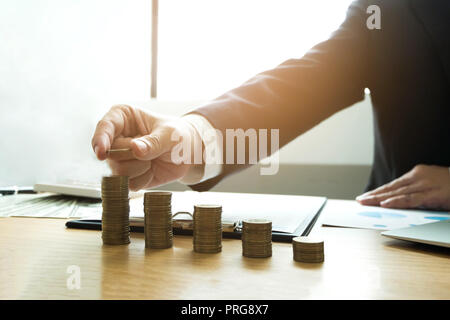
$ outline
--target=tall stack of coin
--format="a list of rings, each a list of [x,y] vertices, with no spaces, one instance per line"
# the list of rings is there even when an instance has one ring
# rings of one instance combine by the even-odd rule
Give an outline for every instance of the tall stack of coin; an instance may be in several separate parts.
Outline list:
[[[129,208],[128,185],[128,177],[124,176],[108,176],[102,178],[102,205],[103,209],[102,214],[102,235],[103,243],[109,245],[114,245],[129,244],[130,240],[129,236],[130,232],[129,225]]]
[[[324,241],[320,239],[316,239],[308,237],[297,237],[292,239],[293,247],[293,256],[294,260],[299,262],[314,263],[319,263],[324,261]]]
[[[155,248],[160,249],[172,247],[173,243],[172,217],[171,206],[171,201],[172,193],[163,191],[154,191],[144,193],[144,214],[145,246],[149,248]]]
[[[247,257],[256,258],[263,258],[272,256],[272,222],[268,220],[262,219],[249,219],[243,221],[242,230],[242,242],[243,256]]]
[[[222,248],[222,224],[221,220],[222,208],[220,205],[195,205],[194,208],[193,246],[195,252],[206,253],[214,253],[221,252]]]

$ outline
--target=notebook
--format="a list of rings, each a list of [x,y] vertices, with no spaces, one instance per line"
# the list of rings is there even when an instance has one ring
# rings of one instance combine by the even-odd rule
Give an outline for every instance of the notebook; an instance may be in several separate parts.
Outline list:
[[[240,228],[242,220],[254,218],[264,218],[272,221],[274,241],[291,241],[293,236],[307,235],[313,226],[321,210],[326,202],[326,198],[320,197],[286,195],[206,192],[185,191],[183,192],[172,192],[172,210],[173,214],[181,212],[193,213],[194,204],[219,204],[223,206],[222,221],[224,233],[228,231],[228,236],[234,238],[240,238]],[[0,217],[13,216],[19,217],[78,219],[69,221],[65,224],[69,228],[77,228],[101,230],[102,200],[94,198],[77,197],[46,192],[35,194],[20,194],[2,197],[0,199]],[[143,196],[138,196],[130,199],[130,223],[132,231],[142,232],[144,223],[143,204]],[[174,234],[192,234],[192,217],[187,214],[178,214],[174,219]]]
[[[222,221],[224,233],[224,237],[239,238],[242,219],[261,218],[272,221],[273,240],[290,242],[294,236],[307,235],[313,226],[321,210],[326,202],[326,198],[322,197],[297,196],[291,195],[257,194],[239,193],[183,191],[185,192],[172,192],[172,213],[186,212],[193,213],[194,204],[222,204]],[[132,231],[143,232],[143,198],[137,198],[130,201],[130,225]],[[67,222],[66,226],[70,228],[101,229],[101,208],[95,216]],[[174,234],[192,234],[192,218],[188,215],[181,214],[174,218]]]

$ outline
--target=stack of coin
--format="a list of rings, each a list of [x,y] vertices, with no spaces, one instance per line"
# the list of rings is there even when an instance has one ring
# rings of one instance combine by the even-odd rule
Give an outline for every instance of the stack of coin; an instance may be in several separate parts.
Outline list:
[[[150,248],[163,249],[172,247],[173,243],[172,217],[171,208],[171,201],[172,193],[163,191],[153,191],[144,193],[144,219],[145,241],[145,247]]]
[[[242,230],[242,242],[243,256],[253,258],[263,258],[272,256],[272,222],[268,220],[262,219],[249,219],[243,221]]]
[[[102,178],[102,205],[103,209],[102,214],[102,235],[103,243],[109,245],[114,245],[129,244],[130,240],[129,236],[130,232],[129,225],[129,208],[128,185],[128,177],[124,176],[109,176]]]
[[[222,248],[222,224],[221,219],[222,207],[219,205],[194,205],[193,236],[193,246],[195,252],[206,253],[214,253],[221,252]]]
[[[293,256],[294,260],[299,262],[314,263],[319,263],[324,261],[324,241],[320,239],[316,239],[308,237],[297,237],[292,240],[293,246]]]

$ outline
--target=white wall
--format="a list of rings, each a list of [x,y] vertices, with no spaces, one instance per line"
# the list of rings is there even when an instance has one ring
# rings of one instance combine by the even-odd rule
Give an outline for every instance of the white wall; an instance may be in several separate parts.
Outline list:
[[[322,164],[345,165],[371,165],[373,161],[373,147],[374,143],[373,128],[372,105],[370,99],[370,95],[366,95],[366,99],[334,115],[300,137],[292,142],[280,151],[280,159],[282,163],[297,164]]]
[[[143,100],[149,96],[150,80],[150,2],[146,0],[16,0],[0,2],[0,185],[19,184],[30,184],[40,180],[54,180],[68,175],[81,178],[80,172],[97,172],[96,166],[92,166],[89,149],[89,136],[95,122],[110,104],[132,98]]]
[[[161,0],[159,7],[159,27],[158,96],[166,100],[180,100],[211,99],[244,82],[254,75],[264,70],[271,69],[289,58],[299,58],[310,48],[317,43],[326,39],[339,25],[344,19],[351,0]]]

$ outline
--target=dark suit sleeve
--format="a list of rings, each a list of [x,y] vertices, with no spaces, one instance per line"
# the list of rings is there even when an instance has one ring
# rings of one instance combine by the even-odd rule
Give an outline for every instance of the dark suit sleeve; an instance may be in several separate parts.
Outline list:
[[[348,10],[346,19],[330,38],[309,50],[307,54],[300,59],[291,59],[272,69],[257,75],[239,87],[232,90],[192,112],[206,117],[214,127],[222,131],[224,138],[226,129],[279,129],[280,147],[284,145],[336,112],[363,99],[369,54],[369,31],[366,26],[366,4],[362,1],[355,1]],[[195,190],[202,191],[210,189],[225,176],[247,166],[223,164],[223,172],[219,176],[190,187]],[[301,39],[292,39],[286,41],[301,41]]]

